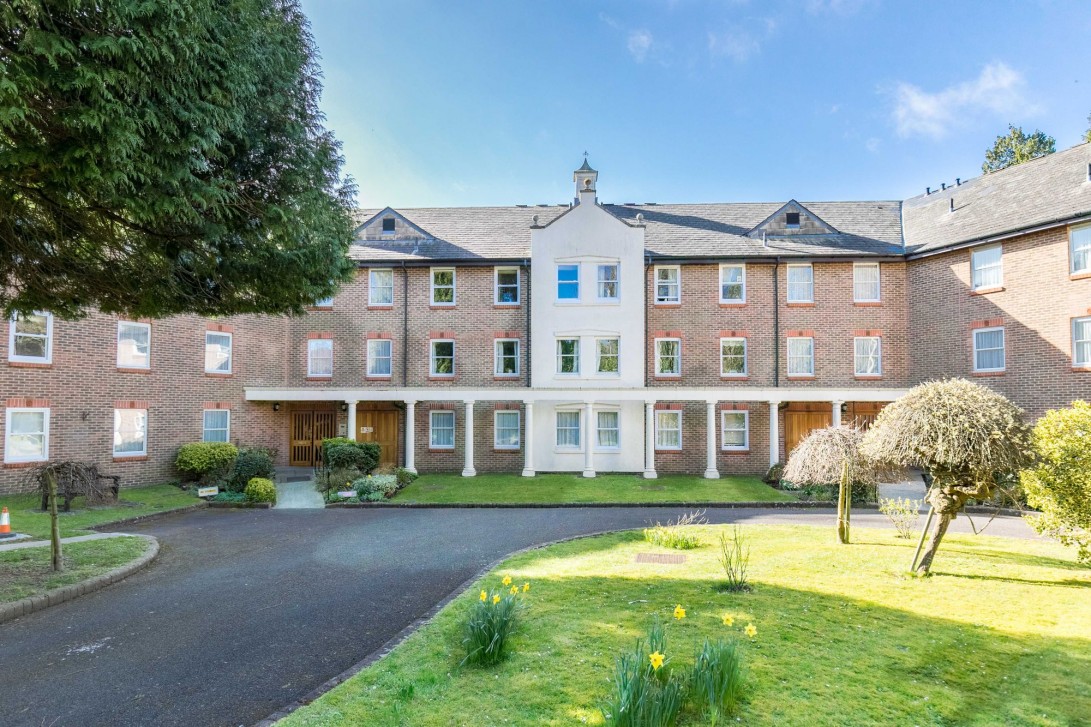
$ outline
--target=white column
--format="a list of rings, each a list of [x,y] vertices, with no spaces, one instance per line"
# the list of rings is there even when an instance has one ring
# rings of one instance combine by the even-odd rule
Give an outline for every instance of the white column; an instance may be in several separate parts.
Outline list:
[[[704,478],[709,479],[719,479],[719,473],[716,467],[716,430],[717,426],[716,417],[716,401],[708,401],[706,404],[706,469],[704,473]]]
[[[405,422],[405,469],[412,473],[416,473],[415,462],[415,401],[406,401]]]
[[[357,407],[358,401],[354,400],[346,400],[347,410],[347,437],[353,441],[357,441]]]
[[[840,428],[842,425],[842,407],[844,403],[843,401],[836,400],[832,402],[832,428]]]
[[[770,421],[769,425],[770,439],[770,467],[778,463],[779,459],[779,406],[780,402],[772,400],[769,404],[769,413]]]
[[[655,467],[655,401],[645,401],[645,427],[646,431],[645,446],[645,466],[643,475],[645,479],[653,479],[657,478],[657,473]]]
[[[473,412],[474,400],[469,400],[465,402],[464,434],[465,440],[464,452],[465,456],[464,468],[461,476],[468,477],[476,476],[476,471],[474,467],[474,427]]]
[[[584,418],[585,422],[584,431],[584,464],[583,477],[588,478],[594,478],[596,475],[593,456],[595,438],[594,434],[595,430],[595,426],[593,410],[593,402],[587,400],[584,407],[585,414]]]
[[[524,401],[524,424],[523,443],[525,460],[522,475],[524,477],[531,477],[535,476],[533,449],[534,438],[533,431],[534,414],[532,401]]]

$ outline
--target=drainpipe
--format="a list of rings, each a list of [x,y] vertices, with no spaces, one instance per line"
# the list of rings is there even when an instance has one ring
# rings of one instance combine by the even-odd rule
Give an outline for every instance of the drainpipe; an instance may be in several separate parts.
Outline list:
[[[779,266],[781,259],[778,255],[774,261],[773,280],[774,302],[774,306],[773,310],[774,314],[773,330],[774,342],[774,388],[779,387],[779,344],[780,340],[779,319]]]
[[[645,285],[647,290],[648,272],[653,272],[652,281],[652,300],[650,304],[646,299],[643,312],[644,322],[645,345],[643,360],[643,386],[646,390],[648,386],[648,367],[649,359],[647,355],[647,344],[649,340],[649,324],[648,311],[649,305],[654,304],[657,282],[654,277],[654,270],[650,255],[645,255]],[[679,290],[681,290],[681,266],[679,266]],[[654,362],[655,351],[653,349],[651,358],[650,360]]]
[[[530,262],[527,258],[523,260],[522,267],[526,271],[525,302],[525,319],[526,323],[525,327],[526,335],[525,343],[526,371],[526,385],[528,389],[531,384],[531,342],[532,338],[531,333],[531,303]]]
[[[408,270],[403,259],[401,265],[403,273],[403,348],[402,356],[403,360],[402,368],[403,388],[408,386],[407,376],[408,368],[408,349],[409,345],[408,334],[409,330],[408,325]]]

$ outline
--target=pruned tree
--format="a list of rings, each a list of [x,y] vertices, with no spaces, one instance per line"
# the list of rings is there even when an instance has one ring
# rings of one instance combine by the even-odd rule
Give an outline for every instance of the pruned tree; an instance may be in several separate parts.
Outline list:
[[[1054,138],[1037,129],[1029,136],[1021,128],[1009,124],[1008,133],[997,137],[993,147],[986,151],[982,171],[986,174],[997,171],[1056,152],[1056,143]]]
[[[852,484],[876,485],[887,470],[864,456],[860,449],[864,434],[861,430],[851,427],[830,427],[814,430],[798,444],[791,454],[783,472],[783,479],[796,485],[839,485],[837,530],[840,541],[846,544],[850,542],[850,532]]]
[[[1029,428],[1023,418],[1023,412],[1002,395],[988,388],[963,379],[951,379],[926,383],[913,388],[903,397],[884,407],[864,437],[861,447],[864,456],[890,466],[914,467],[928,471],[934,480],[926,498],[932,508],[925,530],[937,515],[928,545],[914,570],[926,574],[950,523],[970,499],[987,499],[994,494],[999,476],[1018,472],[1029,461],[1032,454]]]
[[[1083,139],[1084,143],[1085,142],[1091,143],[1091,113],[1088,116],[1088,129],[1085,133]]]

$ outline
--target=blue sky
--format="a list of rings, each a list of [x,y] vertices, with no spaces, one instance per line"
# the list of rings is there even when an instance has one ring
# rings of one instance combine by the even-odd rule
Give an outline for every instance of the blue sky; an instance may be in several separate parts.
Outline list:
[[[984,152],[1010,122],[1048,132],[1062,149],[1081,141],[1091,108],[1091,2],[898,2],[875,0],[799,0],[490,2],[303,0],[322,56],[326,121],[343,142],[347,172],[357,180],[361,207],[416,207],[568,202],[573,193],[570,172],[581,163],[584,149],[600,173],[599,196],[605,202],[659,202],[901,199],[948,180],[978,176]]]

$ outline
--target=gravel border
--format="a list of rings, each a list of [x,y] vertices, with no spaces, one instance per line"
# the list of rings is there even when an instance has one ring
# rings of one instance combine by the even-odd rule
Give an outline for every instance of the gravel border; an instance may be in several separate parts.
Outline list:
[[[101,589],[119,581],[144,568],[156,558],[159,552],[159,544],[157,539],[148,535],[134,535],[129,537],[143,538],[148,544],[148,548],[140,557],[105,573],[77,583],[50,590],[43,594],[32,596],[16,601],[0,605],[0,624],[22,616],[27,615]]]

